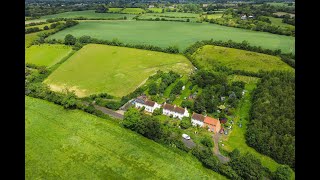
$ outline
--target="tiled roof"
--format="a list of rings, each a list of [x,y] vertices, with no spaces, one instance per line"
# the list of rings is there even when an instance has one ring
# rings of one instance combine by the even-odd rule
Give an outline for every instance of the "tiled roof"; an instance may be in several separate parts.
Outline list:
[[[178,107],[176,106],[174,109],[175,112],[180,114],[184,114],[185,110],[184,108]]]
[[[145,103],[145,105],[153,107],[155,104],[155,102],[153,101],[148,100],[146,101],[145,101],[144,105]]]
[[[164,104],[163,109],[167,110],[174,111],[174,106],[170,104]]]
[[[195,113],[194,112],[191,118],[199,121],[203,122],[205,118],[203,115]]]
[[[209,116],[205,117],[204,122],[206,124],[216,126],[219,122],[220,124],[219,120],[215,119],[211,117],[207,117]]]

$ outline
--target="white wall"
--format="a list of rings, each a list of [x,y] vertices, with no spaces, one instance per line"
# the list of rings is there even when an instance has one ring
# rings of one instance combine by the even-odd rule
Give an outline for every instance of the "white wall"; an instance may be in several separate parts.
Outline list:
[[[194,126],[199,125],[201,128],[204,124],[204,123],[200,121],[193,119],[191,119],[192,125]]]

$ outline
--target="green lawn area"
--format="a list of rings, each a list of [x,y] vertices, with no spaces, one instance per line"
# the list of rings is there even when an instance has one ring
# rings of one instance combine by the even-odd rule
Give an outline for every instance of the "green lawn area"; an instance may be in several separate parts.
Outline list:
[[[226,66],[234,70],[243,70],[253,72],[257,72],[260,70],[268,71],[275,70],[288,70],[293,71],[293,68],[288,65],[282,61],[281,61],[280,57],[273,56],[259,53],[242,50],[231,48],[222,47],[220,46],[206,45],[201,47],[192,55],[198,65],[205,69],[212,69],[217,66],[220,65]]]
[[[133,14],[140,14],[145,13],[145,10],[140,8],[126,8],[121,11],[122,13]]]
[[[121,127],[115,122],[103,119],[97,117],[78,110],[66,110],[62,107],[46,101],[29,97],[26,97],[25,106],[25,178],[28,179],[218,179],[226,179],[225,177],[211,170],[204,168],[200,162],[193,156],[184,152],[174,149],[168,148]]]
[[[93,10],[87,10],[85,11],[74,11],[61,13],[49,15],[43,16],[39,19],[36,20],[39,21],[45,21],[46,19],[59,18],[74,18],[78,17],[93,18],[121,18],[125,16],[128,18],[126,19],[133,19],[131,18],[135,16],[133,15],[126,14],[110,13],[95,13],[95,11]],[[31,23],[32,21],[32,20],[30,21]],[[29,21],[25,21],[28,22],[30,22]]]
[[[242,99],[236,112],[234,120],[234,124],[228,136],[223,136],[222,140],[224,145],[219,147],[223,149],[224,150],[230,152],[236,148],[242,153],[244,153],[248,152],[254,155],[259,159],[261,160],[262,165],[266,167],[272,171],[275,171],[277,167],[281,166],[275,161],[271,158],[267,156],[261,154],[254,149],[250,147],[246,144],[245,135],[247,124],[249,120],[249,111],[251,106],[251,102],[250,100],[252,91],[256,86],[255,82],[250,84],[246,84],[245,88],[248,92],[246,93],[244,98]],[[237,125],[240,121],[241,118],[241,122],[242,126],[241,128]]]
[[[151,11],[157,13],[161,13],[163,8],[147,8]]]
[[[94,44],[90,44],[85,46],[74,54],[48,77],[44,82],[50,85],[53,90],[59,91],[65,88],[69,88],[71,90],[75,90],[77,95],[81,97],[87,96],[93,94],[105,92],[117,97],[121,97],[133,91],[147,80],[149,76],[154,74],[159,70],[166,72],[172,70],[177,72],[180,74],[189,74],[193,69],[193,67],[186,57],[180,55],[130,48],[111,46]]]
[[[192,90],[189,89],[189,88],[192,84],[189,80],[188,82],[184,82],[185,84],[185,89],[181,91],[181,92],[180,96],[176,98],[173,102],[173,104],[180,106],[181,106],[181,104],[184,99],[184,97],[188,98],[185,100],[188,100],[189,94],[190,96]]]
[[[264,48],[273,49],[281,49],[283,53],[294,52],[295,46],[295,38],[293,37],[273,34],[264,32],[252,31],[239,28],[235,28],[206,23],[200,23],[176,22],[142,21],[110,21],[98,22],[92,21],[90,22],[81,22],[77,25],[58,32],[48,37],[50,39],[54,38],[57,39],[63,39],[67,34],[71,34],[77,37],[80,37],[86,35],[99,39],[110,40],[116,38],[125,43],[140,44],[148,44],[162,47],[166,47],[176,45],[182,50],[200,40],[209,40],[209,39],[226,41],[231,40],[238,42],[247,41],[252,45],[260,46]]]
[[[42,44],[40,45],[34,45],[26,49],[25,60],[26,58],[26,63],[29,63],[34,64],[40,66],[45,66],[49,67],[54,65],[60,61],[65,57],[72,52],[72,48],[73,47],[59,44]]]
[[[47,26],[50,28],[50,25],[53,23],[47,23],[45,24],[44,24],[32,26],[25,27],[25,29],[34,28],[34,27],[38,27],[38,28],[43,30],[44,27]]]

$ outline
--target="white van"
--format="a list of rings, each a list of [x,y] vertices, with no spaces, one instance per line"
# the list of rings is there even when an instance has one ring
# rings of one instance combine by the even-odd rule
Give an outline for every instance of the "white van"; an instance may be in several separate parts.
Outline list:
[[[182,137],[185,139],[190,140],[191,139],[189,135],[185,134],[182,134]]]

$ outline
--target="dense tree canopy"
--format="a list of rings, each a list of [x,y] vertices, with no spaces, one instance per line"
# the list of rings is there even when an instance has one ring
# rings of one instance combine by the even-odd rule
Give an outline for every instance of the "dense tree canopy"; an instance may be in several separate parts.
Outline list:
[[[250,114],[250,121],[246,135],[247,143],[258,151],[269,156],[270,156],[280,163],[289,165],[290,167],[295,168],[295,77],[293,73],[285,72],[274,72],[264,75],[253,94],[251,111]]]

